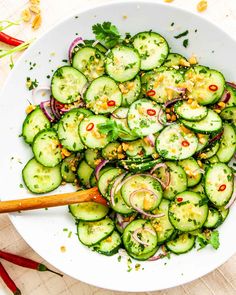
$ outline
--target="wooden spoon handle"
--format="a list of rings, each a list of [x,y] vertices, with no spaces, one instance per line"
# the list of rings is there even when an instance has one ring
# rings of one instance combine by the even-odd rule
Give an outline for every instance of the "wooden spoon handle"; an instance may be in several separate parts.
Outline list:
[[[5,213],[36,209],[53,207],[66,205],[78,203],[85,202],[93,201],[107,206],[107,202],[100,194],[97,187],[95,187],[87,190],[83,190],[76,192],[60,194],[47,196],[43,196],[31,198],[21,199],[17,200],[5,201],[0,202],[0,213]]]

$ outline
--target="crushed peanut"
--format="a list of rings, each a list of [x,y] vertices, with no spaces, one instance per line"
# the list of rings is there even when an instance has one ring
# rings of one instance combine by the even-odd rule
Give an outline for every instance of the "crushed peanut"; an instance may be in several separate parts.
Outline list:
[[[197,160],[197,162],[201,169],[203,166],[203,165],[201,161],[199,160]]]
[[[221,110],[219,109],[215,109],[213,110],[217,113],[221,113]]]
[[[71,152],[64,148],[62,148],[61,152],[62,156],[69,157],[71,154]]]
[[[171,120],[172,122],[177,120],[177,118],[175,114],[174,113],[171,117]]]
[[[218,103],[218,107],[219,105],[222,109],[223,108],[227,105],[222,101]]]
[[[26,110],[26,114],[28,114],[32,112],[34,109],[35,111],[36,106],[31,104],[28,106],[27,106]]]
[[[40,7],[37,5],[30,5],[29,7],[30,11],[36,14],[39,14],[40,12]]]
[[[40,14],[38,14],[38,16],[37,14],[33,20],[32,24],[32,28],[35,30],[39,28],[40,27],[42,22],[42,18]]]
[[[189,62],[182,58],[183,59],[180,59],[179,63],[181,66],[190,67],[190,62]]]
[[[66,247],[65,246],[61,246],[60,249],[62,253],[66,252]]]
[[[123,18],[125,20],[128,18],[127,15],[123,15],[122,19]]]
[[[24,22],[29,22],[31,19],[31,13],[29,9],[24,9],[21,13],[21,17]]]
[[[206,10],[208,5],[207,1],[205,0],[201,0],[197,5],[197,10],[198,12],[202,12]]]
[[[190,65],[198,64],[196,63],[198,62],[197,59],[195,55],[193,55],[189,58],[188,62],[189,60]]]
[[[164,2],[169,3],[173,2],[175,0],[164,0]]]
[[[32,4],[36,4],[36,5],[40,4],[40,0],[30,0],[28,1]]]

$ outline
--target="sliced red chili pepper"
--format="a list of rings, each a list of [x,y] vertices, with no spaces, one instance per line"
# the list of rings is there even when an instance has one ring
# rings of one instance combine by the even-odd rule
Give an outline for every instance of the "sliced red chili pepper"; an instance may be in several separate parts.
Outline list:
[[[115,106],[116,104],[117,103],[113,100],[109,100],[107,103],[108,106]]]
[[[183,198],[179,197],[177,198],[177,202],[182,202],[183,200]]]
[[[152,89],[152,90],[147,91],[146,95],[148,96],[152,96],[151,97],[155,95],[156,94],[155,90]]]
[[[10,290],[11,290],[14,295],[21,295],[21,293],[19,289],[18,289],[16,285],[7,272],[1,263],[0,261],[0,276],[9,289]]]
[[[20,45],[24,43],[24,41],[14,38],[2,32],[0,32],[0,41],[4,43],[15,47]]]
[[[190,145],[188,141],[184,140],[183,142],[182,140],[182,146],[187,147]]]
[[[223,184],[219,187],[218,191],[224,191],[226,189],[226,185],[224,184]]]
[[[57,101],[55,101],[55,107],[59,109],[63,109],[65,106],[65,104],[63,104]]]
[[[153,109],[147,109],[147,114],[150,116],[155,116],[156,115],[156,111]]]
[[[209,86],[209,90],[213,91],[214,92],[218,90],[218,86],[213,84]]]
[[[91,131],[94,127],[94,123],[89,123],[86,128],[87,131]]]

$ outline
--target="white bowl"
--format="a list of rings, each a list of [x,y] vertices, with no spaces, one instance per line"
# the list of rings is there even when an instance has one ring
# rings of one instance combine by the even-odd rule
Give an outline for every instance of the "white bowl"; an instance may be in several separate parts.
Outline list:
[[[26,77],[36,78],[41,85],[49,85],[50,80],[45,77],[52,74],[52,70],[63,64],[62,60],[67,58],[68,48],[72,40],[76,37],[76,33],[86,38],[92,37],[91,27],[95,23],[110,21],[116,25],[122,33],[129,32],[133,34],[142,31],[151,29],[160,33],[166,38],[170,45],[172,52],[178,52],[188,57],[194,53],[198,58],[199,62],[222,71],[227,80],[236,80],[235,61],[236,43],[225,33],[213,24],[194,14],[168,5],[152,2],[136,2],[127,1],[123,2],[108,4],[97,7],[73,16],[58,24],[30,47],[25,53],[17,64],[9,77],[2,93],[0,103],[1,151],[0,172],[2,200],[31,196],[26,190],[19,186],[22,182],[21,173],[23,166],[32,155],[31,149],[26,145],[20,137],[22,123],[25,116],[25,109],[28,104],[27,100],[31,100],[31,93],[25,88]],[[200,251],[194,250],[184,255],[176,256],[172,255],[171,260],[165,259],[154,262],[143,262],[139,271],[127,272],[126,258],[118,263],[117,256],[106,257],[91,251],[82,245],[74,234],[68,239],[68,232],[63,231],[64,227],[75,233],[76,227],[66,207],[10,215],[11,220],[21,235],[30,246],[45,259],[60,270],[77,279],[96,286],[121,291],[148,291],[165,289],[185,283],[198,278],[213,270],[223,263],[233,255],[236,249],[236,235],[234,235],[236,208],[235,205],[231,210],[230,214],[225,223],[219,228],[221,247],[216,251],[209,247]],[[176,39],[172,36],[189,29],[189,46],[186,50],[182,44],[183,39]],[[59,188],[56,192],[71,191],[71,186]],[[60,251],[61,245],[66,247],[65,254]],[[31,71],[30,62],[37,64]],[[133,261],[133,267],[137,263]],[[127,16],[126,20],[123,16]]]

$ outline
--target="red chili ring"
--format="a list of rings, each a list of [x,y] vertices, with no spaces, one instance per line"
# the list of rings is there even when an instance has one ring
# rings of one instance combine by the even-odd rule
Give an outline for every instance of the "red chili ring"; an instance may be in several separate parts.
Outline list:
[[[183,200],[183,198],[179,197],[177,199],[178,202],[182,202]]]
[[[223,184],[219,187],[218,191],[224,191],[226,189],[226,185],[224,184]]]
[[[111,107],[111,106],[115,106],[116,104],[117,103],[113,100],[109,100],[107,103],[107,105]]]
[[[209,86],[209,90],[213,91],[214,92],[218,90],[218,86],[213,84]]]
[[[156,115],[156,111],[153,109],[147,109],[147,114],[150,116],[155,116]]]
[[[184,140],[184,142],[183,140],[181,144],[183,145],[181,146],[188,147],[190,145],[188,141]]]
[[[87,131],[91,131],[94,127],[94,123],[89,123],[86,128]]]
[[[152,90],[147,91],[146,95],[148,96],[152,96],[151,97],[155,95],[156,94],[155,90],[151,89]]]

